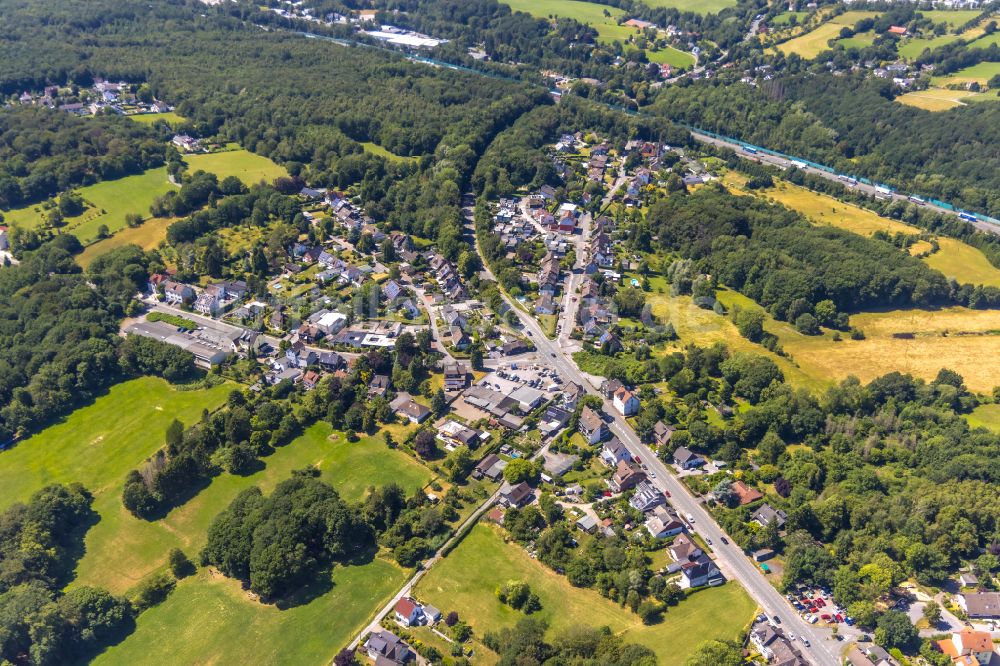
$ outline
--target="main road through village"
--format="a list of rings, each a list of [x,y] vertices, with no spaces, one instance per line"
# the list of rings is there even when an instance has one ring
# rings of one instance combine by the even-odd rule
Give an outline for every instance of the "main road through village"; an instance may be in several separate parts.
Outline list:
[[[712,541],[712,548],[716,563],[727,578],[741,584],[769,617],[778,616],[785,631],[808,639],[812,645],[807,649],[801,641],[797,641],[797,648],[813,663],[822,666],[835,666],[840,663],[840,643],[834,640],[831,630],[808,624],[800,618],[784,597],[770,584],[758,567],[747,558],[740,547],[728,541],[722,541],[725,534],[710,514],[679,479],[664,465],[650,448],[641,442],[629,424],[614,408],[610,401],[602,396],[580,370],[563,345],[548,339],[537,321],[521,309],[505,294],[508,305],[537,348],[539,358],[557,369],[564,381],[573,381],[584,387],[587,392],[602,398],[605,412],[610,419],[609,428],[625,445],[634,457],[638,457],[656,477],[650,480],[661,490],[669,492],[672,504],[683,515],[692,517],[693,528],[704,538]],[[467,195],[464,211],[467,220],[466,233],[474,233],[473,209],[471,195]],[[486,267],[487,273],[493,278],[491,271]]]

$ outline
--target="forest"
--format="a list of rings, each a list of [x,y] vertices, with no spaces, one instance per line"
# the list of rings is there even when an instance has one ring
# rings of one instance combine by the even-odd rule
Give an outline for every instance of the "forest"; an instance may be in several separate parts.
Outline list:
[[[651,110],[669,118],[831,166],[843,173],[850,173],[994,216],[1000,216],[1000,156],[992,148],[1000,139],[1000,105],[979,105],[951,110],[946,122],[933,113],[916,110],[894,102],[890,81],[865,79],[860,75],[833,76],[825,73],[806,72],[779,76],[754,88],[722,75],[709,82],[664,88]]]
[[[104,116],[84,119],[65,112],[43,108],[15,108],[0,115],[0,209],[10,209],[37,202],[74,187],[91,184],[100,180],[112,180],[163,165],[165,158],[165,139],[149,126],[116,116]]]
[[[955,297],[945,277],[890,244],[837,229],[813,226],[799,214],[752,197],[731,195],[722,186],[710,185],[690,195],[675,195],[652,205],[646,220],[658,234],[662,249],[698,263],[702,272],[760,302],[775,318],[795,322],[804,315],[814,316],[817,303],[829,299],[840,313],[880,307],[928,306],[953,302]]]

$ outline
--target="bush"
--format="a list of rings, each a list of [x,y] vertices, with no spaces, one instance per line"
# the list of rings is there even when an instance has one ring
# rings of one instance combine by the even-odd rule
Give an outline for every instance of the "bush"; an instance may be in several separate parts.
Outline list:
[[[174,578],[165,573],[161,573],[154,576],[143,584],[138,590],[132,600],[135,609],[140,612],[157,605],[165,600],[173,590],[176,585]]]

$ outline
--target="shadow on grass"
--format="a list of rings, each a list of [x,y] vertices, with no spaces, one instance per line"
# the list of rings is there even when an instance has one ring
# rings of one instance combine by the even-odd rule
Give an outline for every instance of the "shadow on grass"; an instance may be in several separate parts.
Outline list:
[[[333,570],[338,566],[363,566],[372,562],[378,551],[378,546],[373,543],[368,547],[353,554],[342,561],[322,563],[307,575],[309,579],[305,584],[280,596],[266,601],[273,604],[280,610],[288,610],[311,602],[332,590],[335,585],[332,579]]]

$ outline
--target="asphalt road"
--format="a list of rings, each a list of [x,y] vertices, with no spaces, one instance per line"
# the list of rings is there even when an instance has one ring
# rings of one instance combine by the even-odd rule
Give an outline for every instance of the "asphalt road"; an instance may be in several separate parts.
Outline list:
[[[799,617],[787,601],[768,581],[760,570],[735,544],[723,544],[724,533],[705,508],[638,437],[622,416],[617,413],[610,401],[603,398],[579,369],[559,341],[548,340],[536,320],[518,307],[504,294],[510,309],[517,317],[537,348],[539,359],[553,366],[566,381],[575,381],[591,394],[600,397],[604,403],[604,410],[610,419],[609,428],[625,445],[634,457],[638,456],[656,476],[651,481],[662,490],[669,492],[672,505],[684,516],[689,514],[694,518],[693,527],[702,537],[711,541],[716,563],[727,578],[741,584],[769,617],[779,616],[784,631],[795,634],[797,646],[809,661],[819,666],[837,666],[840,662],[841,643],[834,640],[831,631],[807,623]],[[472,202],[467,199],[464,211],[468,219],[467,229],[471,231]],[[804,636],[810,641],[811,647],[807,648],[797,639]],[[487,274],[493,275],[486,265]]]
[[[752,155],[746,152],[740,144],[708,136],[691,130],[691,136],[700,142],[716,146],[729,148],[736,151],[744,157],[785,169],[792,165],[791,160],[761,152]],[[799,166],[799,170],[833,181],[846,185],[837,175],[823,170],[807,166]],[[979,220],[973,221],[962,220],[984,232],[1000,235],[1000,226]],[[852,189],[874,197],[877,193],[875,186],[858,182]],[[925,202],[923,206],[937,212],[958,217],[958,212]],[[908,201],[908,195],[893,192],[887,195],[882,192],[879,196],[899,201]]]

